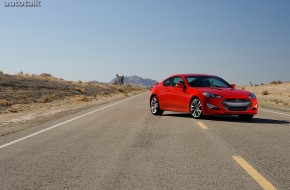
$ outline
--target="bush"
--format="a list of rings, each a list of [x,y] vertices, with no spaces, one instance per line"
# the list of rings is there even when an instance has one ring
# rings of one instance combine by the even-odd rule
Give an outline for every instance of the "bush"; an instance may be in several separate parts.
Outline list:
[[[269,100],[277,104],[284,104],[285,102],[284,101],[280,99],[274,98],[275,99],[271,99]],[[288,103],[287,102],[287,104],[288,104]]]
[[[4,99],[0,99],[0,106],[3,106],[8,105],[8,101]]]
[[[84,88],[75,87],[75,90],[83,94],[86,93],[86,89]]]
[[[17,75],[23,75],[23,74],[22,70],[21,72],[17,73]]]
[[[125,89],[121,88],[118,88],[118,91],[122,93],[125,93],[126,92]]]
[[[77,95],[79,96],[75,96],[75,100],[77,101],[81,101],[88,102],[89,101],[88,97],[87,97],[83,95]]]
[[[52,75],[47,73],[43,73],[39,75],[42,77],[47,78],[51,78],[52,76]]]
[[[269,95],[269,92],[267,90],[263,90],[262,93],[262,95]]]
[[[275,80],[273,81],[271,81],[270,84],[276,84],[274,85],[282,84],[282,81],[278,80],[277,81]]]
[[[47,103],[52,102],[53,99],[52,98],[50,95],[44,95],[42,96],[38,99],[39,104],[40,103]]]

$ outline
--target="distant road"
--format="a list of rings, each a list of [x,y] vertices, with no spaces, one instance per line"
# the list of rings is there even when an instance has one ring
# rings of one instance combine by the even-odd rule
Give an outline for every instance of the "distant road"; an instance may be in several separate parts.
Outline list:
[[[168,112],[164,112],[163,116],[154,116],[149,112],[148,100],[149,92],[120,102],[115,102],[63,118],[14,134],[0,138],[0,189],[109,189],[120,189],[127,190],[146,189],[150,190],[157,189],[223,189],[246,189],[290,189],[290,129],[289,116],[261,110],[253,120],[246,122],[241,122],[235,117],[212,117],[201,120],[195,120],[187,114]]]

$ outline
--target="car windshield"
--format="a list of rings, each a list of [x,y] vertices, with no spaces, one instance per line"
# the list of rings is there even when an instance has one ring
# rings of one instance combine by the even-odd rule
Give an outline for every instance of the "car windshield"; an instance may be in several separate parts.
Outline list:
[[[228,88],[232,88],[231,85],[224,80],[218,77],[212,76],[189,76],[187,77],[186,78],[188,83],[190,87],[217,87]]]

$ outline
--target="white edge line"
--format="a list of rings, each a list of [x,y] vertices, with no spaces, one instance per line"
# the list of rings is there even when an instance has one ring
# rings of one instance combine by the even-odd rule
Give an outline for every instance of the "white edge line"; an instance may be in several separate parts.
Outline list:
[[[290,118],[290,115],[285,113],[278,112],[265,109],[260,108],[258,109],[264,111],[278,114],[286,116],[289,116]]]
[[[143,92],[145,93],[142,93],[132,97],[126,99],[109,105],[98,109],[81,115],[66,121],[60,123],[47,128],[34,133],[18,139],[2,145],[1,144],[0,149],[2,149],[9,146],[17,143],[32,137],[45,132],[49,130],[53,129],[60,126],[73,121],[79,119],[83,117],[91,114],[102,110],[107,108],[124,102],[137,97],[142,95],[148,92]]]

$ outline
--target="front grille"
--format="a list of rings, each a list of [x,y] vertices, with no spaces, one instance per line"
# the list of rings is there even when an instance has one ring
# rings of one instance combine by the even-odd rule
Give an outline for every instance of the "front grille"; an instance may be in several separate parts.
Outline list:
[[[252,104],[250,100],[246,99],[225,99],[222,103],[222,104],[226,110],[233,111],[244,111],[248,110],[251,106]]]
[[[247,99],[226,99],[223,101],[232,102],[251,102]]]

